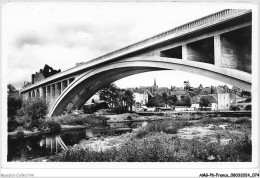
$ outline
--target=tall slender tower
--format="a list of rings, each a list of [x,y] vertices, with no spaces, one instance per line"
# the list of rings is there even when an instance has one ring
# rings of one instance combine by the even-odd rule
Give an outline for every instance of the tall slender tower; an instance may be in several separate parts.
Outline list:
[[[154,85],[152,87],[152,92],[158,91],[158,86],[156,84],[156,79],[154,77]]]

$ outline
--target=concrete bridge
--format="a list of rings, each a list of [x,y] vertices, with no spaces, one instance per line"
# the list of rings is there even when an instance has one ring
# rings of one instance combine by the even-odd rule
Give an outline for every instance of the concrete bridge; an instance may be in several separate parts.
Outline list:
[[[164,70],[178,70],[197,74],[209,77],[241,88],[247,90],[251,90],[251,64],[252,18],[252,14],[251,10],[226,9],[191,22],[154,36],[126,47],[89,61],[80,66],[74,67],[44,79],[25,88],[20,91],[25,98],[36,97],[41,97],[46,99],[50,104],[50,108],[49,115],[61,115],[64,111],[68,112],[73,109],[82,107],[87,100],[104,86],[117,80],[125,77],[131,75],[149,71]]]

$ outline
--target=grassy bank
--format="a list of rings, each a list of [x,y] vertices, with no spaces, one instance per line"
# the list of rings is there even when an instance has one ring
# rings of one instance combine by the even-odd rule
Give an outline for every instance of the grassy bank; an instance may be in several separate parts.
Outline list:
[[[212,136],[218,138],[216,141],[198,137],[194,137],[191,139],[184,139],[178,135],[178,131],[184,128],[195,127],[202,127],[199,125],[207,125],[206,121],[204,120],[194,123],[183,121],[166,120],[162,122],[154,122],[146,125],[135,130],[131,133],[123,134],[117,138],[120,138],[120,142],[115,140],[111,141],[109,148],[103,149],[94,149],[88,141],[84,141],[56,155],[49,158],[48,161],[77,162],[196,162],[201,161],[205,162],[212,161],[237,162],[237,161],[244,162],[251,161],[252,145],[250,137],[245,134],[238,137],[229,137],[229,141],[225,143],[221,142],[221,137],[216,134]],[[247,127],[250,124],[248,120],[244,119],[233,121],[235,120],[227,120],[217,119],[211,122],[220,125],[224,123],[235,126],[229,129],[231,129],[238,125]],[[116,141],[116,145],[112,143]]]
[[[7,134],[13,137],[22,136],[30,136],[37,135],[43,133],[47,133],[52,132],[56,133],[62,131],[60,130],[65,129],[67,130],[71,128],[84,127],[88,126],[89,127],[100,127],[105,125],[107,120],[109,119],[104,116],[97,116],[93,114],[82,114],[78,115],[69,114],[65,115],[56,117],[51,117],[38,119],[37,122],[35,120],[33,127],[31,124],[31,120],[26,117],[21,117],[16,119],[17,125],[17,127],[12,131],[14,132],[10,132]]]

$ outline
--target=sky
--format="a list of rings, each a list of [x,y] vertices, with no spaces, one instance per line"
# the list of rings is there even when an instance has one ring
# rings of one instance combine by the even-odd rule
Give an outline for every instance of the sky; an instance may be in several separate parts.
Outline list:
[[[188,2],[184,3],[168,2],[9,2],[4,4],[3,11],[3,44],[3,59],[7,61],[7,82],[14,85],[18,89],[22,88],[23,81],[31,81],[31,74],[37,72],[47,64],[55,69],[61,69],[61,71],[74,67],[77,62],[85,62],[131,44],[150,37],[188,22],[227,8],[221,4],[214,4],[196,3]],[[189,79],[191,86],[197,87],[200,83],[204,86],[221,85],[225,83],[202,76],[179,71],[158,71],[133,75],[115,82],[118,86],[122,88],[144,86],[152,86],[155,78],[159,87],[182,86],[184,81]]]

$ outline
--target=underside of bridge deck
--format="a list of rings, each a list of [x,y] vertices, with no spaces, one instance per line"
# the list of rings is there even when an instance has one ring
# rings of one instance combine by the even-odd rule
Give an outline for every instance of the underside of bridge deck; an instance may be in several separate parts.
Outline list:
[[[122,78],[132,75],[144,72],[160,70],[178,70],[185,71],[210,77],[211,78],[215,78],[223,82],[241,86],[246,89],[250,89],[251,85],[249,76],[247,76],[245,72],[234,70],[228,69],[218,68],[214,65],[210,64],[198,64],[194,66],[194,61],[181,62],[177,63],[172,63],[171,59],[167,58],[157,57],[149,57],[145,58],[134,58],[110,64],[91,71],[87,71],[83,74],[74,80],[59,96],[53,105],[49,115],[59,115],[65,112],[68,112],[72,109],[81,108],[89,98],[90,98],[104,86]],[[239,79],[240,75],[246,77],[248,81],[243,81]]]

